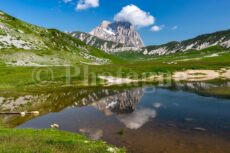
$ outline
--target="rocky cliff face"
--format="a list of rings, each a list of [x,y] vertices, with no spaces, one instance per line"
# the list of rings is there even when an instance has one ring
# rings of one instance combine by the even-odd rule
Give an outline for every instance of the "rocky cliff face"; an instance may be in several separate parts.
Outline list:
[[[110,41],[122,44],[124,44],[125,47],[134,47],[139,48],[144,47],[144,44],[138,33],[132,25],[128,22],[114,22],[112,23],[108,21],[103,21],[101,25],[97,27],[90,32],[88,33],[90,34],[97,37],[107,41]]]

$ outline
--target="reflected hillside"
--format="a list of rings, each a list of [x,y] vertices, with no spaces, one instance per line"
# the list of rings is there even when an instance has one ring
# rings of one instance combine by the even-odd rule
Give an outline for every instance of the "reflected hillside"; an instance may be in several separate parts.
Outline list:
[[[96,88],[98,89],[68,89],[57,91],[50,93],[35,94],[30,93],[22,95],[17,95],[9,94],[0,96],[0,112],[3,113],[18,112],[18,113],[22,112],[39,111],[40,116],[47,114],[51,112],[58,112],[66,108],[71,107],[81,107],[86,106],[91,104],[96,106],[100,109],[109,110],[112,112],[122,113],[131,112],[135,109],[135,105],[139,102],[142,94],[141,89],[136,89],[131,91],[123,89],[112,89],[108,88],[108,89],[104,88],[104,89]],[[38,116],[30,115],[23,116],[13,114],[9,115],[1,114],[0,118],[3,124],[7,126],[14,127],[23,123]]]
[[[177,83],[173,84],[170,88],[172,89],[179,90],[183,90],[196,93],[205,96],[213,96],[226,98],[230,98],[230,82],[188,82],[186,83]]]

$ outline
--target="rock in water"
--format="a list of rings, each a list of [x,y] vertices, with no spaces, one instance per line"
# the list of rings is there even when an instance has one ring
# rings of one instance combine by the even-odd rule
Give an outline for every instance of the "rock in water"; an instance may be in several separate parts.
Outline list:
[[[52,128],[59,128],[59,125],[55,123],[49,126]]]
[[[23,118],[26,114],[26,112],[20,112],[20,114]]]

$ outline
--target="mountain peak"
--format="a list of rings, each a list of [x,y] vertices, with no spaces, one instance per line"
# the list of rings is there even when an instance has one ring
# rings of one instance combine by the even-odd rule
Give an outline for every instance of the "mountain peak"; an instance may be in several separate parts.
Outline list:
[[[110,41],[123,44],[128,47],[133,47],[140,48],[144,46],[144,44],[139,34],[132,25],[131,23],[123,21],[114,21],[116,22],[103,21],[99,26],[95,28],[90,32],[88,33],[94,36],[98,37],[107,41]]]
[[[110,24],[112,25],[109,26],[122,27],[126,29],[129,29],[133,27],[131,23],[130,22],[122,21],[116,21]]]
[[[111,22],[106,20],[104,20],[103,22],[102,20],[101,26],[106,28],[110,23],[111,25]]]

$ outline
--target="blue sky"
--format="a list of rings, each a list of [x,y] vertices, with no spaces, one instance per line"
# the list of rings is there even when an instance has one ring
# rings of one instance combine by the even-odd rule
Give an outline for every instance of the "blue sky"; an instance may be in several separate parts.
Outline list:
[[[98,5],[94,4],[90,6],[77,10],[76,7],[80,0],[73,0],[69,3],[65,3],[64,0],[1,0],[0,5],[0,9],[5,12],[18,18],[33,24],[49,28],[56,28],[63,31],[81,31],[88,32],[93,28],[100,24],[104,20],[113,21],[115,15],[119,13],[125,6],[132,4],[134,5],[144,12],[150,12],[146,14],[155,18],[155,23],[147,26],[138,27],[140,34],[146,45],[155,44],[160,44],[175,40],[182,40],[194,37],[201,34],[213,32],[221,30],[230,29],[230,0],[97,0],[99,1]],[[154,26],[158,26],[158,28],[154,27],[155,31],[149,30]],[[160,31],[156,31],[160,29]],[[93,1],[95,0],[88,0]]]

